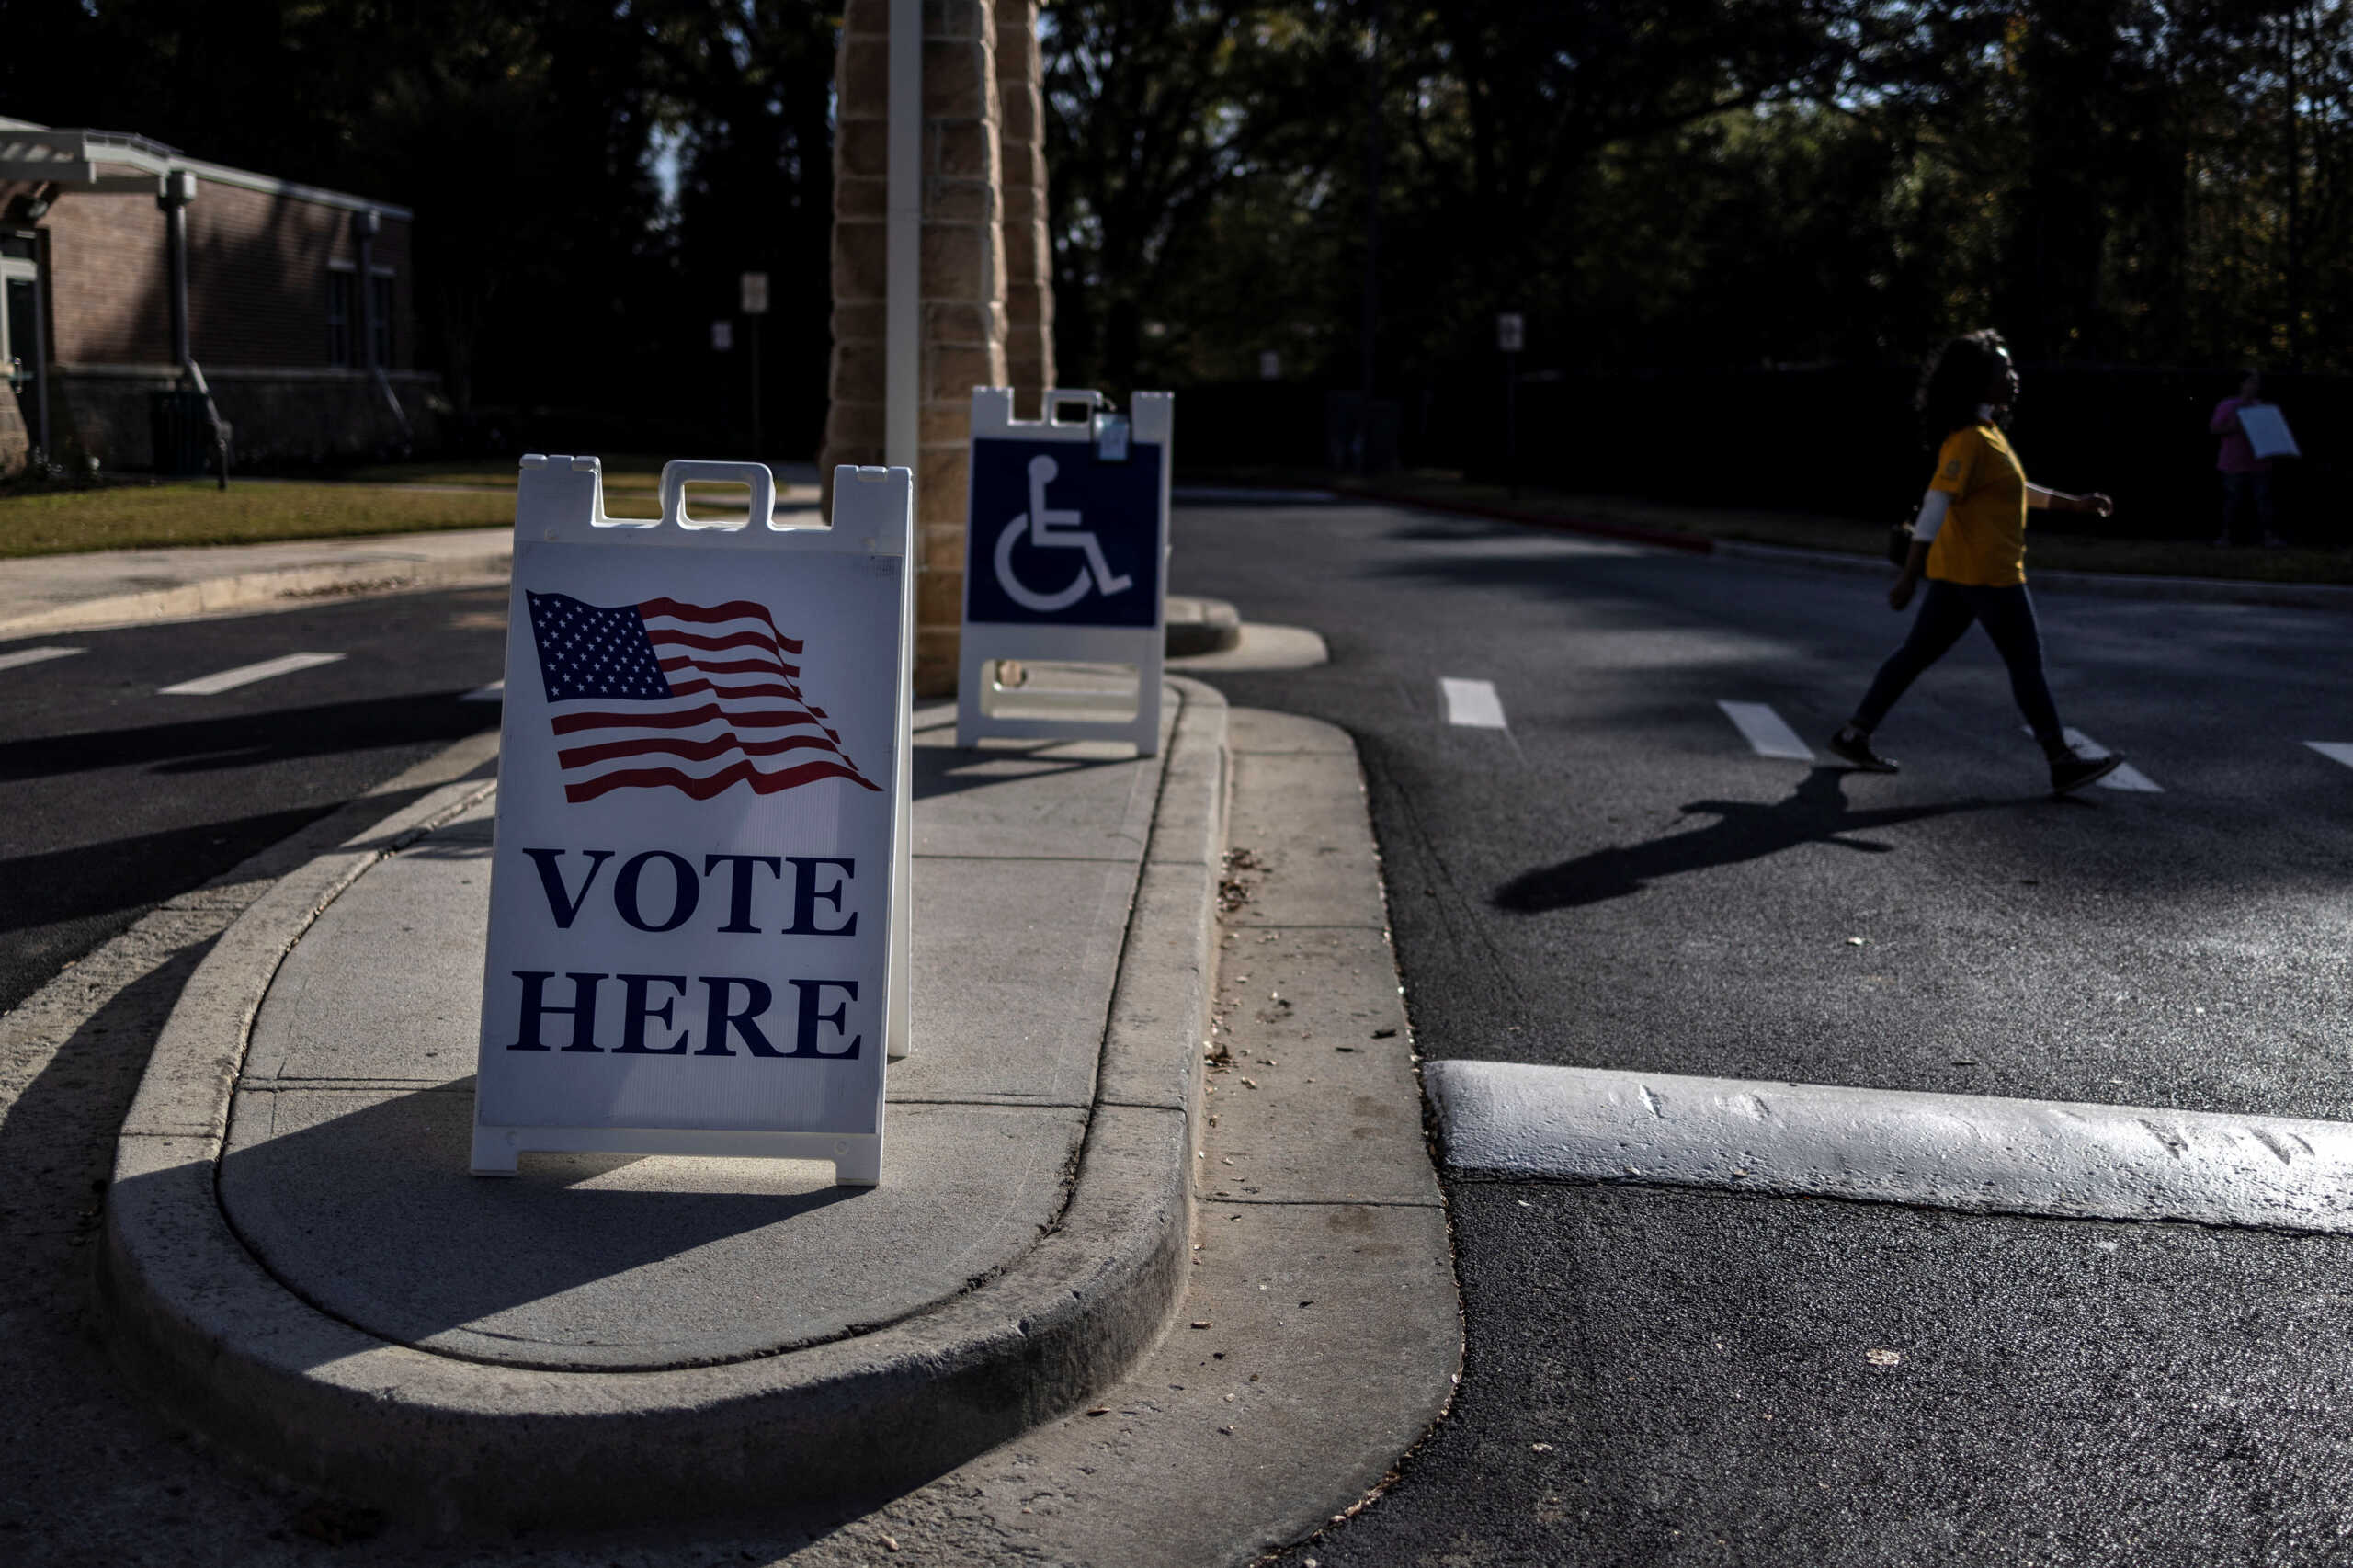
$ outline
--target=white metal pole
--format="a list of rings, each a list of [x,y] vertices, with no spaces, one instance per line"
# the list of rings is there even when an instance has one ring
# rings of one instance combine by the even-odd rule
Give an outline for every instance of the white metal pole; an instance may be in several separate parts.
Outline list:
[[[909,470],[918,482],[922,363],[920,335],[923,103],[923,0],[890,0],[887,62],[889,82],[886,205],[885,463]],[[911,976],[912,796],[904,776],[898,804],[898,845],[892,933],[894,974]],[[910,980],[893,987],[886,1021],[886,1058],[903,1060],[911,1052]],[[922,547],[909,528],[903,656],[912,673],[915,602],[912,585]],[[904,688],[900,734],[902,770],[912,759],[911,688]]]
[[[917,467],[921,400],[920,307],[921,162],[923,118],[923,0],[890,0],[888,58],[889,96],[888,187],[886,215],[886,390],[885,462],[890,466]]]

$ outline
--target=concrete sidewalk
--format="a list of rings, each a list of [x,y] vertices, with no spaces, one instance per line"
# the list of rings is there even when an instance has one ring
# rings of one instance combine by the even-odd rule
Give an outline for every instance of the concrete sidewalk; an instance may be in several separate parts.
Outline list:
[[[326,597],[505,582],[513,559],[511,527],[241,545],[92,552],[0,560],[0,639],[255,611]]]
[[[512,572],[512,528],[494,528],[243,545],[90,552],[0,560],[0,640],[287,608],[317,599],[505,584]],[[1211,656],[1237,650],[1245,634],[1231,604],[1171,594],[1166,600],[1166,653],[1171,658]],[[779,517],[817,520],[814,508],[779,506]],[[1302,662],[1286,650],[1274,654],[1279,666]]]
[[[118,1360],[180,1420],[270,1471],[440,1528],[621,1523],[889,1493],[951,1469],[1110,1384],[1155,1340],[1187,1281],[1192,1166],[1227,785],[1224,700],[1206,686],[1172,680],[1163,755],[1140,760],[1081,742],[956,752],[949,711],[917,717],[914,1056],[891,1067],[884,1183],[870,1192],[834,1187],[829,1167],[779,1162],[539,1155],[509,1184],[465,1174],[494,790],[486,767],[279,882],[226,932],[182,994],[123,1128],[108,1203],[100,1298]]]

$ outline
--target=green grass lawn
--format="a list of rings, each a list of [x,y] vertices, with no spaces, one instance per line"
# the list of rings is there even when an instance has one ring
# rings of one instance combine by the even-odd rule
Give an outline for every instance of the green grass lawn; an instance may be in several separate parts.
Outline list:
[[[452,459],[372,465],[354,469],[339,477],[358,483],[460,485],[512,491],[516,486],[520,465],[511,457],[496,458]],[[600,459],[605,489],[609,493],[655,494],[665,460],[658,457],[625,454]]]
[[[210,479],[116,485],[85,490],[0,492],[0,558],[86,551],[365,536],[449,528],[511,526],[517,467],[511,460],[458,460],[385,465],[330,482],[233,481],[223,492]],[[625,457],[606,461],[603,478],[607,515],[619,517],[657,517],[661,459]],[[688,506],[696,517],[721,519],[744,516],[749,493],[738,487],[689,485]],[[792,498],[813,505],[814,494]]]
[[[233,481],[226,492],[205,481],[0,495],[0,558],[99,551],[244,543],[512,525],[514,510],[512,493],[484,486],[479,494],[412,490],[355,484]]]

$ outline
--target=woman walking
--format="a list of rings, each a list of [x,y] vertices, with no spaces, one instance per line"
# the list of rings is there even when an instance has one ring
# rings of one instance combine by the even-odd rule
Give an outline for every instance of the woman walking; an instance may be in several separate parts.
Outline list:
[[[2068,494],[2029,483],[1998,425],[2016,399],[2019,382],[2008,351],[1999,334],[1987,329],[1953,339],[1927,364],[1916,399],[1927,441],[1938,446],[1938,466],[1918,517],[1907,559],[1887,597],[1892,609],[1904,609],[1924,574],[1928,584],[1909,636],[1884,663],[1853,717],[1827,744],[1832,753],[1865,771],[1893,773],[1898,765],[1875,752],[1870,740],[1880,722],[1917,676],[1950,649],[1973,621],[1982,624],[2008,668],[2014,698],[2049,760],[2053,794],[2065,794],[2104,778],[2123,763],[2121,755],[2084,757],[2068,744],[2044,676],[2039,631],[2023,570],[2026,515],[2030,507],[2109,516],[2113,504],[2105,494]]]

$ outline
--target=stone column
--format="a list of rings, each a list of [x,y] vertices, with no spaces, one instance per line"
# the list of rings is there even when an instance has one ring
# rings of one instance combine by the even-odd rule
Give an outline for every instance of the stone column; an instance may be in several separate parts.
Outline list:
[[[1006,362],[1017,417],[1041,417],[1042,393],[1054,383],[1051,241],[1048,227],[1041,68],[1038,24],[1039,0],[996,0],[996,74],[1001,112],[999,144],[1002,167],[1007,321]]]
[[[994,4],[989,0],[925,0],[922,178],[920,428],[916,494],[916,691],[927,697],[954,690],[961,595],[971,390],[1006,382],[1006,280]],[[838,63],[831,404],[821,467],[883,461],[888,105],[888,0],[849,0]]]

